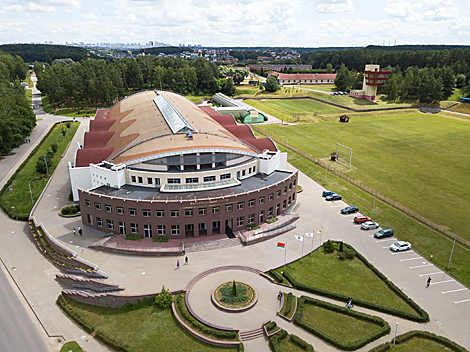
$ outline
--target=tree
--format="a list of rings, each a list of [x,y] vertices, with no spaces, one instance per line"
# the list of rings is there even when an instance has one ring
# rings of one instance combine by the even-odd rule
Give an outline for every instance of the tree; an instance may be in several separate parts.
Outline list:
[[[267,79],[265,87],[266,91],[273,92],[275,92],[279,90],[279,85],[275,76],[272,75]]]
[[[386,86],[388,98],[393,101],[395,101],[398,97],[398,92],[397,75],[393,74],[389,79],[387,82],[387,88]]]
[[[48,154],[53,154],[51,153],[46,153],[45,158],[43,157],[39,157],[37,161],[35,166],[36,172],[40,173],[41,174],[46,174],[48,170],[47,170],[48,167],[49,169],[52,165],[52,157]],[[47,168],[46,167],[46,161],[47,163]]]
[[[329,62],[326,66],[326,73],[332,73],[333,71],[333,67]]]
[[[456,80],[456,78],[452,69],[448,66],[442,68],[441,72],[442,86],[442,97],[443,99],[447,99],[453,94],[453,90],[455,86]]]
[[[346,91],[350,87],[352,83],[352,79],[351,74],[347,67],[343,64],[341,64],[341,65],[334,82],[336,86],[339,91]]]
[[[227,78],[229,79],[225,79],[225,81],[222,87],[222,93],[223,93],[229,96],[233,96],[235,94],[236,90],[234,83],[232,78]]]
[[[171,304],[173,301],[173,296],[171,292],[169,292],[168,288],[167,290],[163,284],[161,292],[155,297],[155,304],[159,306],[160,308],[165,309],[171,306]]]
[[[233,296],[237,296],[237,289],[235,280],[233,280],[232,293]]]

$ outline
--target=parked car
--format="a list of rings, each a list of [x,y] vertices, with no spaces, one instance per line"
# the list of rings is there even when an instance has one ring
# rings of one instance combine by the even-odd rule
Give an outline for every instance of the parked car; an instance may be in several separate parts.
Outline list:
[[[379,238],[377,239],[388,237],[390,237],[394,235],[393,230],[388,228],[389,229],[384,229],[380,230],[375,233],[374,232],[374,237]]]
[[[361,215],[363,216],[357,216],[354,218],[354,222],[360,224],[358,223],[362,223],[373,220],[369,217],[365,216]]]
[[[348,206],[348,207],[341,209],[341,213],[344,214],[346,214],[355,213],[359,211],[359,208],[355,206]]]
[[[326,199],[328,201],[341,200],[342,198],[342,196],[338,194],[335,194],[334,192],[334,194],[327,196]]]
[[[367,221],[363,223],[362,222],[361,228],[365,230],[374,229],[378,228],[379,226],[379,224],[375,222],[371,221]]]
[[[411,249],[411,245],[409,242],[403,241],[398,241],[390,246],[390,249],[395,252],[402,251],[410,250]]]
[[[324,190],[322,194],[323,197],[325,197],[335,194],[333,191],[325,190]]]

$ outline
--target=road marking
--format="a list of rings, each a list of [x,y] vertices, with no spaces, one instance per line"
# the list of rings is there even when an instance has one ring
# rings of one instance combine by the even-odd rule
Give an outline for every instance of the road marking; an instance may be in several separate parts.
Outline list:
[[[441,291],[442,294],[444,294],[456,292],[461,291],[468,290],[468,288],[463,288],[454,290],[446,291]]]
[[[411,260],[422,259],[421,257],[417,257],[413,258],[409,258],[400,260],[400,262],[407,261]]]
[[[470,301],[470,299],[466,299],[464,300],[458,301],[454,301],[455,304],[457,304]]]
[[[443,281],[431,283],[431,285],[439,284],[444,283],[456,281],[453,279],[449,280]]]
[[[388,241],[395,241],[398,239],[394,238],[390,238],[392,239],[378,240],[374,241],[377,243],[377,242]],[[373,237],[373,235],[369,236],[372,237]]]
[[[423,267],[431,266],[434,264],[428,264],[424,265],[416,266],[412,267],[408,267],[411,269]]]
[[[399,254],[412,253],[408,251],[398,251],[400,252],[396,252],[390,253],[393,255]]]
[[[419,277],[432,275],[444,273],[442,272],[435,272],[433,273],[426,274],[422,274],[418,275],[421,276]]]

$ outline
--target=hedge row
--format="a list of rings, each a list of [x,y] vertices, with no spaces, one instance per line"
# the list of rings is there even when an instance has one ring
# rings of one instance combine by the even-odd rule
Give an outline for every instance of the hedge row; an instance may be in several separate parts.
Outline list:
[[[282,329],[277,333],[272,336],[269,340],[269,344],[273,352],[282,352],[279,346],[279,342],[284,339],[288,337],[288,335],[287,331]]]
[[[290,291],[288,294],[283,297],[285,297],[284,302],[284,306],[285,308],[283,314],[286,318],[290,318],[290,317],[293,313],[294,308],[295,310],[295,297]]]
[[[64,215],[72,215],[80,213],[80,204],[72,204],[74,205],[70,205],[64,206],[61,210],[61,214]]]
[[[245,351],[243,343],[240,343],[238,346],[238,352],[243,352]]]
[[[392,315],[405,319],[422,323],[429,322],[429,315],[419,306],[390,281],[364,257],[356,251],[356,257],[366,265],[371,270],[396,294],[405,301],[412,309],[416,311],[418,315],[414,315],[410,313],[366,301],[354,297],[354,303],[355,305]],[[348,297],[342,294],[333,292],[318,288],[302,284],[295,280],[287,271],[283,271],[283,276],[291,283],[294,288],[344,302],[346,302]],[[348,244],[343,244],[353,250],[355,249]]]
[[[153,238],[153,242],[168,242],[169,238],[168,240],[168,237],[155,237],[157,238]]]
[[[273,277],[274,280],[279,283],[282,283],[284,280],[282,276],[282,275],[275,271],[271,269],[270,268],[269,272],[268,272],[271,277]]]
[[[266,329],[268,333],[272,332],[277,326],[277,323],[275,321],[271,321],[265,325]]]
[[[290,341],[301,348],[305,351],[310,352],[314,352],[314,350],[313,346],[305,341],[299,337],[295,335],[291,334],[290,337]]]
[[[302,296],[299,300],[298,308],[294,318],[294,323],[334,346],[345,351],[353,351],[358,349],[377,339],[390,333],[390,327],[388,323],[381,318],[358,312],[326,302],[315,299],[310,297]],[[327,334],[310,323],[302,319],[302,315],[305,304],[310,304],[327,309],[365,321],[378,325],[380,328],[364,337],[351,342],[343,342]]]
[[[396,344],[404,343],[414,338],[427,339],[438,343],[448,348],[453,351],[460,352],[468,352],[468,350],[454,342],[446,338],[427,331],[422,331],[416,330],[414,331],[410,331],[396,337]],[[393,339],[392,342],[387,342],[375,347],[368,352],[387,352],[393,348]]]
[[[229,331],[219,330],[208,326],[203,324],[197,320],[191,315],[187,309],[184,298],[184,294],[180,294],[175,296],[175,301],[178,312],[183,315],[184,319],[190,323],[194,327],[203,333],[207,336],[222,339],[238,340],[238,335],[237,331]]]
[[[19,167],[17,169],[10,178],[5,184],[0,191],[0,207],[8,216],[17,220],[24,221],[28,221],[29,216],[18,216],[12,213],[12,209],[5,207],[3,202],[2,197],[4,193],[12,183],[17,175],[31,158],[32,158],[48,137],[52,132],[57,125],[61,123],[72,122],[74,121],[63,121],[59,122],[56,122],[52,128],[48,131],[41,141],[32,151]]]
[[[155,300],[156,296],[153,296],[145,298],[142,300],[138,300],[138,301],[134,303],[126,302],[126,304],[121,306],[120,308],[127,311],[130,311],[138,309],[147,308],[151,306],[155,303]]]

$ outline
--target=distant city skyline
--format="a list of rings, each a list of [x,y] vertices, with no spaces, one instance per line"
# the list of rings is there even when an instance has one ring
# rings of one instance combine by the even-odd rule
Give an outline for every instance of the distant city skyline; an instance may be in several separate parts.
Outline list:
[[[470,0],[425,0],[417,1],[391,0],[374,2],[362,0],[231,0],[110,0],[105,2],[85,0],[2,0],[0,7],[0,43],[72,43],[141,43],[158,42],[178,46],[183,43],[194,45],[200,44],[204,47],[217,46],[269,46],[314,47],[384,45],[423,44],[451,44],[470,45]]]

